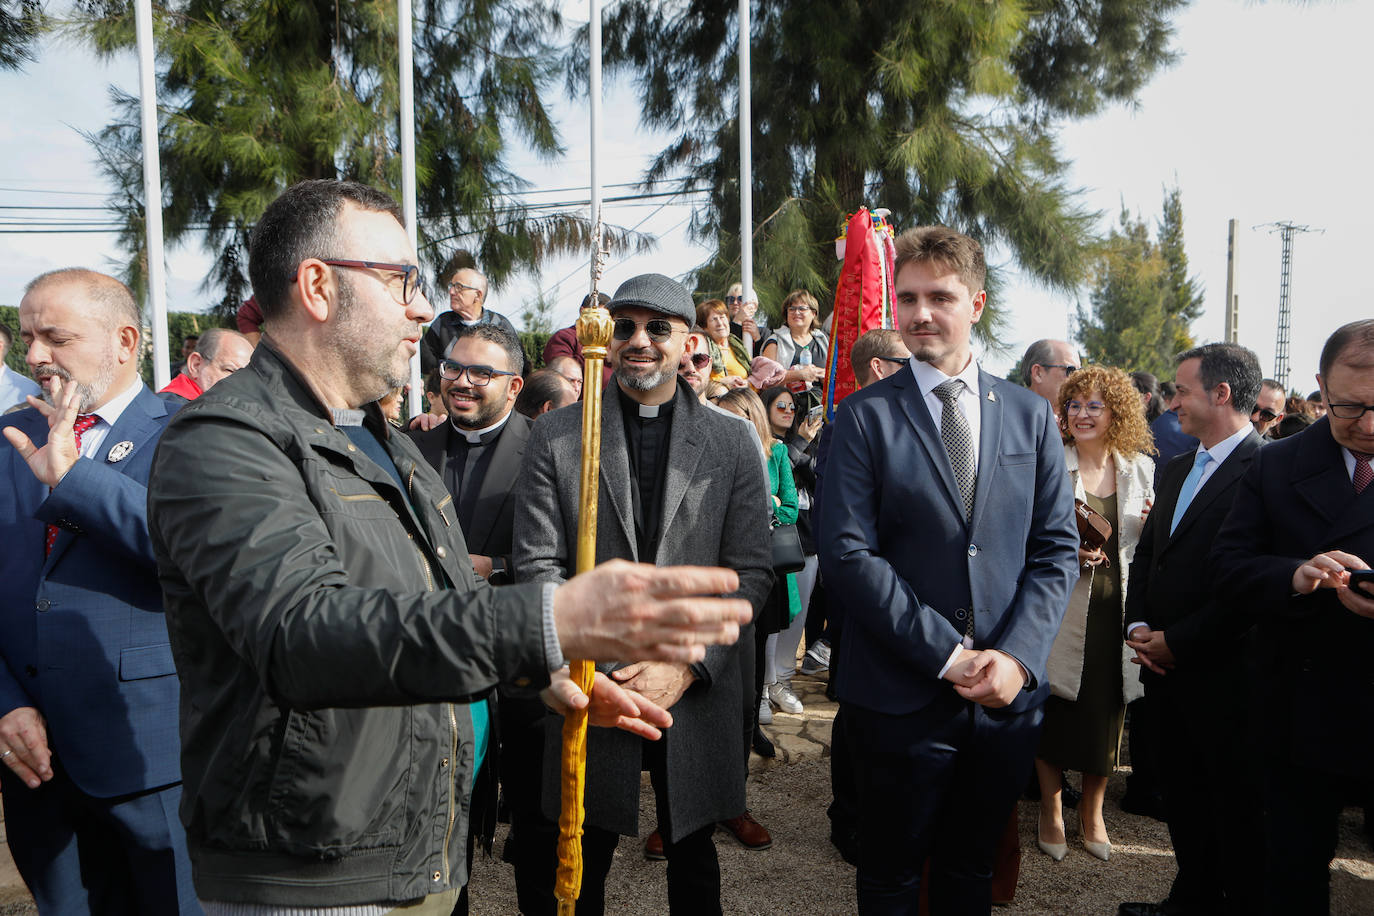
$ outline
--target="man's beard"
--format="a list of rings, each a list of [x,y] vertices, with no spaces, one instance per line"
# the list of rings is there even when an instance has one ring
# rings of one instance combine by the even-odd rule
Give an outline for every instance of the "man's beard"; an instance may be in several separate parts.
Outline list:
[[[651,369],[645,364],[632,364],[625,361],[628,355],[643,355],[643,351],[623,351],[618,355],[616,371],[618,380],[631,390],[646,392],[652,391],[664,385],[667,380],[677,374],[674,367],[666,365],[666,361],[655,350],[653,355],[659,359],[658,365]]]
[[[499,399],[487,400],[483,389],[461,392],[451,388],[449,394],[444,396],[449,408],[449,414],[456,426],[466,430],[479,430],[491,426],[499,420],[506,405]],[[461,414],[452,409],[452,396],[459,394],[473,394],[480,399],[475,404],[475,411],[470,414]],[[490,384],[498,384],[498,380],[494,379]]]
[[[34,375],[42,389],[42,397],[50,406],[58,406],[48,385],[42,383],[49,377],[56,377],[62,380],[64,396],[70,385],[75,384],[79,395],[77,410],[78,415],[89,414],[104,398],[114,380],[116,366],[112,350],[107,350],[101,359],[94,378],[88,383],[74,382],[70,373],[54,365],[42,366],[34,370]]]
[[[365,386],[358,392],[363,404],[378,400],[394,389],[402,387],[409,381],[408,363],[398,364],[395,347],[388,351],[381,350],[388,331],[367,326],[355,312],[356,296],[350,280],[337,273],[339,294],[337,306],[338,320],[334,327],[331,341],[335,346],[339,360],[348,367],[356,385],[364,386],[376,379],[376,390]]]

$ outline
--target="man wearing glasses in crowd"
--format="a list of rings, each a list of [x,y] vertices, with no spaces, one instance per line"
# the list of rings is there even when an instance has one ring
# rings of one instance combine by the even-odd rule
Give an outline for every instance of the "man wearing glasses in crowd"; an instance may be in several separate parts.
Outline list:
[[[352,182],[308,181],[292,186],[266,209],[253,234],[249,271],[267,329],[249,364],[182,409],[160,444],[149,485],[149,525],[181,687],[182,807],[197,894],[209,916],[242,916],[267,912],[383,914],[405,905],[407,914],[450,913],[467,878],[466,852],[472,783],[485,758],[490,716],[485,699],[499,686],[531,692],[545,686],[552,702],[590,707],[592,721],[652,735],[672,720],[664,711],[600,678],[590,700],[567,678],[563,658],[627,655],[689,665],[702,659],[706,642],[731,643],[751,617],[748,602],[690,596],[733,592],[740,578],[730,570],[665,569],[610,562],[564,583],[491,587],[474,570],[450,494],[408,437],[390,430],[375,401],[403,382],[432,310],[420,287],[417,259],[391,197]]]
[[[1261,386],[1261,390],[1250,418],[1256,433],[1271,440],[1270,433],[1284,417],[1286,398],[1282,384],[1272,379],[1263,379]]]
[[[680,284],[660,274],[645,274],[622,282],[608,306],[615,323],[607,354],[616,372],[602,402],[599,514],[596,551],[598,559],[621,558],[662,565],[686,563],[726,567],[739,572],[739,588],[727,590],[759,609],[771,586],[770,508],[757,434],[740,421],[705,406],[679,374],[696,311],[690,293]],[[721,912],[721,874],[712,835],[718,822],[734,819],[745,810],[744,773],[743,685],[737,644],[710,649],[700,664],[666,664],[623,653],[597,657],[601,669],[634,694],[672,712],[673,724],[658,742],[594,731],[587,740],[586,828],[582,843],[584,874],[578,912],[602,913],[605,881],[619,836],[639,834],[640,772],[651,773],[667,870],[669,912],[694,916]],[[547,415],[534,425],[517,489],[514,566],[518,582],[562,582],[575,567],[580,484],[581,408],[572,407]],[[543,817],[512,824],[519,841],[515,864],[520,910],[530,916],[554,913],[553,887],[557,824]],[[553,715],[545,725],[543,797],[545,812],[557,811],[557,767],[561,720]]]
[[[459,253],[448,262],[439,277],[441,286],[447,288],[450,310],[437,316],[424,335],[421,353],[422,372],[427,373],[437,365],[461,326],[496,325],[516,336],[517,331],[507,317],[500,313],[485,307],[488,291],[488,279],[471,266],[459,266],[469,258],[465,253]]]
[[[1259,673],[1263,729],[1259,758],[1265,772],[1261,808],[1265,815],[1266,861],[1250,863],[1249,876],[1260,876],[1266,913],[1328,913],[1330,873],[1342,807],[1350,801],[1374,798],[1374,685],[1368,660],[1374,655],[1374,591],[1365,578],[1374,554],[1374,320],[1366,319],[1343,325],[1328,338],[1320,354],[1318,379],[1327,414],[1300,433],[1261,448],[1238,487],[1238,492],[1210,557],[1216,572],[1215,592],[1228,596],[1256,622],[1263,668]]]
[[[1079,368],[1080,362],[1072,346],[1067,342],[1061,340],[1043,339],[1030,344],[1020,364],[1024,385],[1050,402],[1052,409],[1057,411],[1060,389],[1070,374]]]

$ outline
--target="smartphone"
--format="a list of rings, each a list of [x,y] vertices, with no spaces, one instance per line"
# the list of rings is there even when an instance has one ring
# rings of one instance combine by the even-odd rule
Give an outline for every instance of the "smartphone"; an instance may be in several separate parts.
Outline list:
[[[1368,569],[1360,570],[1347,568],[1349,575],[1348,586],[1369,600],[1374,600],[1374,570]]]
[[[823,404],[817,404],[809,410],[807,417],[809,422],[814,422],[822,417],[823,413]]]

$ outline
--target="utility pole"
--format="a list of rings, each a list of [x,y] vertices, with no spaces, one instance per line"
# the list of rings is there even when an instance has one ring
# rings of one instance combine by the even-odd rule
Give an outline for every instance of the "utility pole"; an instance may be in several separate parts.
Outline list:
[[[1239,317],[1238,296],[1235,291],[1235,278],[1238,249],[1237,220],[1232,218],[1228,223],[1228,240],[1227,255],[1225,327],[1223,340],[1227,343],[1239,343],[1238,333]]]
[[[1274,379],[1285,392],[1288,388],[1289,368],[1290,319],[1291,315],[1290,294],[1293,238],[1297,233],[1321,232],[1325,231],[1285,221],[1265,224],[1253,228],[1269,228],[1271,232],[1280,232],[1282,244],[1278,326],[1276,339]]]

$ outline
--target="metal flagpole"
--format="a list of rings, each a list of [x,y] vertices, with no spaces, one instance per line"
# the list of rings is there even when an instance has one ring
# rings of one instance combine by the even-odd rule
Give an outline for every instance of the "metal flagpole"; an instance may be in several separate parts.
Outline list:
[[[155,50],[152,26],[151,0],[138,0],[135,4],[136,33],[139,71],[144,190],[145,231],[148,295],[152,331],[154,387],[159,390],[170,382],[168,347],[166,284],[164,257],[157,113],[157,93],[154,64]]]
[[[410,0],[398,0],[399,95],[402,209],[405,226],[412,248],[418,252],[418,236],[415,165],[413,66],[413,35],[412,6]],[[410,390],[408,404],[408,414],[414,416],[421,412],[422,380],[419,350],[410,360]],[[437,290],[430,290],[434,295],[438,296]]]
[[[751,130],[752,126],[750,72],[750,38],[751,34],[749,0],[739,0],[738,47],[739,69],[739,111],[738,120],[740,139],[740,213],[741,275],[742,293],[745,303],[755,298],[752,282],[753,275],[752,228],[752,205]]]

